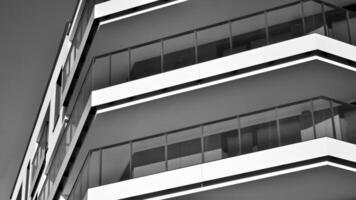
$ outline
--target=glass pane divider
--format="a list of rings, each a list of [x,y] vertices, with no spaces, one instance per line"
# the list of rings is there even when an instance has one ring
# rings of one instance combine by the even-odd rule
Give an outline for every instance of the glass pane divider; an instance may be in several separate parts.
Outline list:
[[[277,138],[278,146],[281,146],[281,137],[280,128],[280,124],[278,112],[278,107],[276,107],[275,110],[276,119],[277,131]]]
[[[329,103],[331,114],[332,128],[333,138],[337,139],[336,133],[335,122],[334,116],[334,112],[332,104],[332,101],[331,100],[327,100]]]
[[[352,35],[351,31],[350,18],[350,14],[348,10],[346,10],[346,16],[347,24],[348,38],[349,43],[351,44],[353,43],[351,33]]]
[[[233,33],[231,32],[233,32],[232,27],[232,22],[231,19],[228,23],[229,27],[229,39],[230,51],[230,55],[234,54],[233,53],[233,36],[232,38]]]
[[[312,122],[314,137],[313,139],[316,139],[317,138],[316,131],[315,122],[314,107],[313,103],[316,99],[313,100],[313,99],[310,100],[311,112]]]
[[[302,14],[301,18],[302,18],[303,31],[303,35],[307,34],[306,33],[306,27],[305,16],[305,12],[303,4],[304,0],[300,0],[301,16]]]
[[[198,39],[197,30],[194,30],[194,50],[195,56],[194,54],[195,58],[195,63],[196,65],[199,61],[198,60]]]
[[[200,126],[201,134],[201,149],[202,163],[205,163],[205,157],[204,159],[205,155],[205,151],[204,136],[204,126],[202,125]]]
[[[237,155],[241,155],[242,153],[242,148],[241,133],[241,129],[240,116],[236,116],[237,127],[238,141],[238,151]]]
[[[265,32],[266,36],[265,34],[266,38],[266,43],[267,45],[270,44],[269,31],[268,19],[267,15],[267,11],[264,11],[263,13],[265,21]]]
[[[326,36],[330,36],[329,29],[327,23],[325,12],[325,4],[323,3],[321,3],[322,21],[323,20],[324,31]]]
[[[165,171],[168,171],[168,134],[166,133],[164,134],[165,142],[165,147],[164,145],[165,151]]]

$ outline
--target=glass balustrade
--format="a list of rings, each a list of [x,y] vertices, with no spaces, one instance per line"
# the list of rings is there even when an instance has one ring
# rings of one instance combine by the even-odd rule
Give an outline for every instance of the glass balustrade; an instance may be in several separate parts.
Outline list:
[[[99,89],[126,82],[173,70],[199,63],[204,62],[241,52],[313,33],[321,34],[345,42],[352,44],[356,44],[356,13],[315,0],[300,1],[276,8],[215,24],[160,39],[140,45],[102,54],[93,58],[94,62],[93,66],[92,64],[95,89]]]
[[[246,114],[239,115],[178,130],[160,134],[146,138],[139,139],[90,150],[68,199],[73,200],[82,199],[89,188],[163,172],[214,161],[297,143],[325,137],[333,138],[356,144],[356,106],[325,97],[317,97],[315,98],[296,102]]]

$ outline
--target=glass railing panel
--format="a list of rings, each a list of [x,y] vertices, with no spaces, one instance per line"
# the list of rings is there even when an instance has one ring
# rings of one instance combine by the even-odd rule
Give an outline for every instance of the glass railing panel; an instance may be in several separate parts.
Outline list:
[[[253,16],[246,18],[240,19],[236,21],[232,22],[232,31],[233,53],[236,53],[252,49],[263,46],[267,44],[266,23],[266,19],[264,14],[260,14],[258,15]]]
[[[241,142],[242,155],[243,154],[254,152],[278,146],[277,122],[276,110],[272,110],[240,117]]]
[[[313,110],[314,122],[316,138],[326,137],[330,137],[332,138],[334,137],[333,128],[332,113],[331,108],[331,104],[332,103],[327,100],[321,99],[316,99],[318,100],[313,100]]]
[[[353,46],[354,45],[356,45],[356,12],[348,11],[349,24],[350,28],[350,33]]]
[[[230,44],[230,28],[229,24],[224,24],[222,25],[221,25],[202,30],[201,30],[197,32],[198,52],[198,62],[202,62],[211,60],[225,56],[230,54],[231,53]]]
[[[346,12],[344,9],[332,7],[325,5],[324,8],[326,21],[328,32],[328,36],[344,42],[349,43],[350,41],[350,37],[348,29],[347,17]]]
[[[195,35],[194,33],[191,33],[187,34],[176,37],[169,39],[163,41],[164,61],[164,71],[168,71],[176,69],[187,66],[192,65],[195,63]]]
[[[165,153],[165,137],[163,136],[156,137],[139,141],[133,143],[132,162],[132,177],[134,178],[143,176],[157,173],[162,172],[166,170]]]
[[[309,140],[314,138],[314,132],[312,116],[311,101],[306,102],[294,105],[277,108],[277,112],[279,125],[280,137],[280,145],[286,145],[295,143]]]
[[[317,33],[322,35],[326,35],[325,32],[324,22],[322,12],[322,5],[316,2],[312,1],[305,1],[307,2],[303,2],[303,9],[304,17],[306,28],[306,33]]]
[[[267,19],[268,25],[269,39],[270,43],[275,43],[302,36],[304,33],[303,27],[302,12],[302,3],[297,4],[293,5],[279,9],[267,12]]]
[[[351,105],[333,102],[333,110],[334,114],[335,128],[336,136],[339,137],[341,136],[342,140],[352,143],[356,144],[356,107]]]
[[[162,53],[162,44],[161,42],[157,42],[155,43],[136,48],[131,50],[131,58],[130,79],[134,80],[156,74],[160,73],[162,69],[161,63],[162,61],[161,55]]]
[[[88,161],[89,169],[89,186],[90,188],[95,187],[100,185],[100,170],[101,166],[100,159],[100,155],[101,155],[100,151],[94,151],[93,153],[92,151],[87,159],[90,161]],[[120,166],[119,169],[119,174],[121,173],[120,170]]]
[[[202,132],[201,127],[200,127],[190,129],[168,134],[167,138],[168,146],[168,170],[171,170],[189,166],[198,164],[202,163],[202,140],[201,142]]]
[[[89,177],[88,164],[85,163],[85,164],[82,170],[80,182],[77,187],[80,187],[80,199],[82,200],[84,197],[86,193],[89,188]]]
[[[102,178],[101,183],[103,184],[107,184],[129,179],[130,178],[129,173],[130,175],[130,160],[131,156],[130,151],[130,146],[131,145],[127,144],[126,145],[122,145],[102,150],[101,168],[102,172],[101,177]]]
[[[93,79],[93,90],[95,90],[103,88],[109,86],[110,68],[110,57],[101,57],[103,58],[99,58],[95,59],[94,63],[92,67],[93,71],[92,75]]]
[[[204,139],[204,162],[208,162],[222,159],[235,156],[239,154],[239,148],[238,125],[238,121],[237,117],[232,119],[206,125],[203,127]]]
[[[129,55],[129,51],[124,51],[122,52],[116,53],[111,55],[111,59],[110,80],[110,85],[114,85],[122,83],[129,81],[129,72],[130,66]]]

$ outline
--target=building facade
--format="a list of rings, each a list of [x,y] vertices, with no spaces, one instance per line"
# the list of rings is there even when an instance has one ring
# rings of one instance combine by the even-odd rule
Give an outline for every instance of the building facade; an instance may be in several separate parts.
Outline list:
[[[355,199],[356,171],[356,15],[354,0],[325,2],[317,0],[270,0],[266,1],[254,0],[79,0],[73,19],[66,25],[51,76],[23,159],[11,195],[11,200],[186,199]]]

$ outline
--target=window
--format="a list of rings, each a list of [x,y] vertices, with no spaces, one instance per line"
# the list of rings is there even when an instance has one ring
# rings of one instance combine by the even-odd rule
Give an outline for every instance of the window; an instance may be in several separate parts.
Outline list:
[[[56,84],[55,100],[54,119],[54,125],[53,127],[55,128],[60,115],[60,105],[61,107],[60,101],[61,93],[62,81],[61,77],[62,79],[62,71],[61,71],[59,76],[58,77]]]
[[[21,200],[22,198],[22,186],[20,186],[20,189],[17,195],[17,196],[16,200]]]

